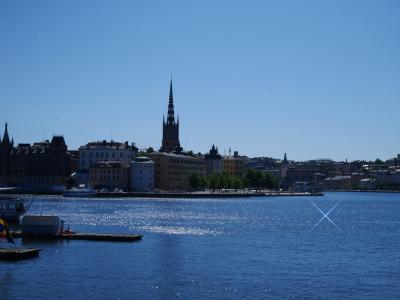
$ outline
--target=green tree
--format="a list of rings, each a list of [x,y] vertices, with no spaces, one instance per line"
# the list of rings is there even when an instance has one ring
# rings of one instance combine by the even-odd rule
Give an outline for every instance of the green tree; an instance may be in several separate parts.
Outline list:
[[[243,181],[239,178],[241,177],[235,176],[233,178],[232,184],[232,188],[236,189],[234,190],[241,189],[243,188]]]
[[[192,173],[189,177],[189,183],[191,187],[193,190],[197,190],[200,186],[200,176],[196,173]]]
[[[208,188],[210,189],[214,189],[212,190],[218,189],[219,181],[219,180],[216,174],[213,174],[208,177]]]
[[[205,188],[207,188],[208,184],[207,178],[205,176],[201,176],[200,179],[200,187],[204,189]]]

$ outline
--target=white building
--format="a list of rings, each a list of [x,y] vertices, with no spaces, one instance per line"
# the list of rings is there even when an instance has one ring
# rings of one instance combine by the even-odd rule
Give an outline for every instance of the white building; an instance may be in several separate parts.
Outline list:
[[[131,188],[138,191],[149,191],[154,189],[154,182],[155,162],[147,157],[138,157],[130,162],[131,168],[131,177],[130,175]]]
[[[110,161],[129,162],[136,157],[137,148],[133,144],[129,145],[128,142],[122,143],[113,141],[109,142],[102,140],[104,141],[91,142],[79,148],[79,166],[81,171],[88,171],[91,165],[92,165],[98,161]]]

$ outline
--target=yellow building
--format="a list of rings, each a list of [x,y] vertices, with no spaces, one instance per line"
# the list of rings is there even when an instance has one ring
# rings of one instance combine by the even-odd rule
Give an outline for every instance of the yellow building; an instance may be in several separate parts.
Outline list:
[[[244,158],[237,155],[233,155],[235,156],[227,156],[223,157],[222,162],[222,172],[231,175],[239,176],[243,174],[244,172],[244,166],[245,162]]]
[[[196,173],[200,176],[206,176],[206,164],[203,157],[196,157],[180,154],[157,152],[153,152],[145,154],[155,162],[155,187],[160,190],[181,191],[190,189],[189,178],[191,174]]]

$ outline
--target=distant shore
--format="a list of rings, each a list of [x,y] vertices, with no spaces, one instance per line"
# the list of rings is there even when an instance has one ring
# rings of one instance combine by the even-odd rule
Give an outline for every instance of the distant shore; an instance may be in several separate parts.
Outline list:
[[[269,191],[258,192],[254,191],[248,192],[237,191],[239,192],[213,192],[209,191],[191,192],[169,192],[165,191],[159,192],[99,192],[89,198],[130,198],[138,197],[145,198],[237,198],[260,197],[280,197],[303,196],[323,196],[325,192],[333,192],[370,193],[400,193],[398,190],[325,190],[327,191],[313,193],[307,192],[295,192],[285,191],[281,192],[275,191],[267,192]],[[15,194],[25,195],[62,196],[63,192],[16,192]]]
[[[161,192],[99,192],[94,195],[81,198],[239,198],[262,197],[280,197],[303,196],[323,196],[323,193],[297,192],[280,192],[276,191],[266,192],[265,191],[261,192],[254,191],[248,192],[244,192],[240,191],[236,192],[212,192],[208,191],[194,192]],[[62,196],[62,192],[58,192],[46,193],[37,192],[35,193],[15,193],[20,195],[53,196]]]
[[[152,198],[237,198],[260,197],[279,197],[286,196],[284,197],[293,196],[323,196],[322,193],[296,192],[298,193],[286,192],[279,192],[273,191],[275,192],[159,192],[155,193],[147,192],[106,192],[98,193],[93,197],[104,198],[125,198],[129,197]]]

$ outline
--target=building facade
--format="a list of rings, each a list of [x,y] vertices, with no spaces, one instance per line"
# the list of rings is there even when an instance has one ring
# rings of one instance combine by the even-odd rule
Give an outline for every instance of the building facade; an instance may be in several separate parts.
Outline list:
[[[136,157],[137,149],[132,142],[130,146],[127,141],[124,143],[112,141],[108,142],[104,139],[103,141],[93,142],[87,144],[79,148],[79,167],[81,171],[88,171],[92,165],[99,161],[112,161],[125,162],[127,163]]]
[[[205,160],[200,156],[196,157],[187,155],[161,152],[153,152],[147,154],[155,163],[155,187],[160,190],[177,191],[190,190],[189,178],[191,174],[195,173],[201,176],[206,176],[206,167]]]
[[[243,175],[244,171],[245,160],[241,157],[239,155],[237,151],[235,151],[233,156],[227,156],[223,157],[222,162],[222,172],[231,175],[235,176],[239,176]]]
[[[208,176],[214,174],[221,174],[222,172],[222,157],[218,152],[218,148],[213,145],[212,146],[212,147],[209,152],[209,153],[205,155],[206,167],[206,175]]]
[[[130,181],[130,168],[129,163],[125,162],[117,161],[97,161],[96,163],[92,164],[89,170],[89,185],[99,188],[106,188],[112,190],[117,189],[121,189],[128,190]]]
[[[159,152],[182,152],[182,149],[180,145],[179,138],[179,116],[175,122],[174,108],[173,95],[172,80],[171,78],[170,85],[169,99],[168,108],[167,121],[165,121],[165,116],[163,119],[163,132],[162,145]]]
[[[155,164],[150,158],[146,157],[138,157],[130,162],[131,171],[130,182],[130,186],[132,190],[141,191],[149,191],[154,190]]]
[[[70,174],[78,169],[78,158],[68,150],[63,136],[53,136],[52,141],[46,140],[47,141],[31,144],[18,144],[15,148],[13,142],[9,138],[8,129],[6,123],[2,141],[0,144],[0,185],[5,186],[15,186],[24,191],[56,191],[65,189],[66,180]]]

